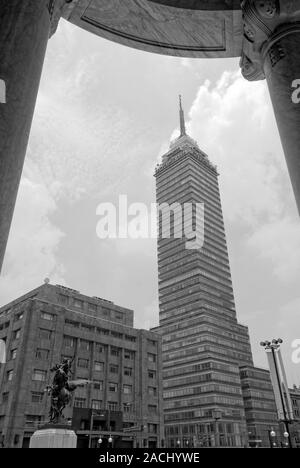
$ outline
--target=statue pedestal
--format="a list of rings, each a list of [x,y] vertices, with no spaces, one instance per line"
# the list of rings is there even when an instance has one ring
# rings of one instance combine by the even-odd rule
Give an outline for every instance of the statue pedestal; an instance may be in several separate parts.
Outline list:
[[[77,448],[77,437],[74,431],[69,428],[65,426],[56,426],[56,427],[52,425],[39,430],[35,432],[31,438],[30,443],[30,448]]]

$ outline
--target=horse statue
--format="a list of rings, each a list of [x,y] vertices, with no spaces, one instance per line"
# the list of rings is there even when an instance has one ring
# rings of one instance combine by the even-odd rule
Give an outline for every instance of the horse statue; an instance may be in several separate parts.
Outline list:
[[[56,365],[49,370],[54,373],[54,377],[52,383],[52,385],[48,385],[45,390],[51,398],[51,405],[49,414],[50,422],[53,423],[60,423],[64,418],[63,412],[67,405],[71,402],[72,394],[76,389],[77,387],[85,385],[90,382],[86,380],[70,380],[70,376],[72,375],[71,368],[73,360],[68,359],[64,359],[61,363]]]

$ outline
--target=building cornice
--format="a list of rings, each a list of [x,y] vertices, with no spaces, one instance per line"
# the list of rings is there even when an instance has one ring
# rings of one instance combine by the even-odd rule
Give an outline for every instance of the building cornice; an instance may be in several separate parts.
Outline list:
[[[164,154],[164,158],[167,157],[167,160],[158,165],[155,170],[155,177],[159,176],[162,173],[166,171],[166,170],[180,162],[185,158],[190,157],[203,166],[208,169],[214,174],[218,176],[217,167],[211,163],[208,159],[207,155],[198,148],[194,147],[182,148],[179,147],[173,150],[172,150],[165,155]]]

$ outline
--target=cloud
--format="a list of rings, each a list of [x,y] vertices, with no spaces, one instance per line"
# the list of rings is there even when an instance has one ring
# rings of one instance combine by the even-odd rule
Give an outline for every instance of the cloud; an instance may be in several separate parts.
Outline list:
[[[41,180],[40,174],[36,166],[29,161],[27,161],[20,187],[13,221],[0,282],[0,303],[4,304],[33,288],[41,284],[44,278],[49,276],[61,283],[64,269],[55,256],[56,250],[63,236],[63,232],[51,222],[51,216],[56,209],[55,201]]]
[[[292,219],[287,216],[282,219],[277,219],[263,225],[256,230],[249,239],[249,244],[252,248],[257,250],[260,257],[266,260],[271,261],[274,265],[274,274],[283,281],[290,283],[299,279],[300,275],[300,224],[298,219]]]
[[[158,300],[154,300],[153,302],[149,304],[144,306],[144,307],[139,313],[135,315],[135,327],[140,328],[147,329],[152,328],[156,326],[158,326],[158,311],[159,309],[158,304]]]
[[[201,148],[206,152],[213,163],[217,164],[220,175],[221,198],[226,222],[245,227],[244,244],[252,247],[261,258],[270,261],[278,278],[285,280],[293,278],[299,272],[300,258],[300,241],[298,219],[296,212],[295,203],[288,175],[270,100],[265,82],[250,83],[243,79],[239,72],[224,72],[214,87],[207,79],[200,87],[189,114],[188,128],[191,136],[197,140]]]

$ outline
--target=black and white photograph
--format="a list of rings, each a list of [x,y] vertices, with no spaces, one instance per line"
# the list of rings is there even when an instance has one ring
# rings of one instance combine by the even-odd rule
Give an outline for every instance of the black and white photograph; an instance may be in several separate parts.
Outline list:
[[[93,449],[85,464],[127,466],[163,463],[201,463],[204,449],[300,449],[300,0],[0,0],[0,449],[44,448]],[[29,450],[31,460],[39,456]]]

